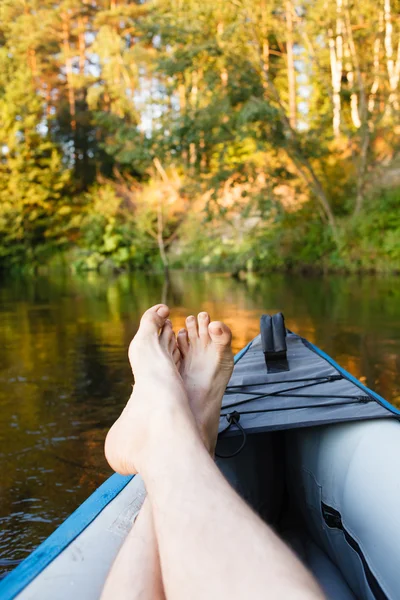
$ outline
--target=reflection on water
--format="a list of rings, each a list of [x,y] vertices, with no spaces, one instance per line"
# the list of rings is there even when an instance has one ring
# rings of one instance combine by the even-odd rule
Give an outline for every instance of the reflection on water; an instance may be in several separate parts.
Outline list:
[[[245,284],[223,275],[173,273],[167,290],[162,277],[125,274],[109,278],[92,273],[83,277],[69,276],[3,282],[0,291],[0,407],[2,417],[0,427],[1,478],[0,505],[0,571],[7,572],[43,539],[97,487],[110,473],[103,456],[103,441],[108,428],[120,411],[130,392],[131,376],[126,356],[128,343],[137,328],[140,315],[149,305],[167,299],[177,329],[183,326],[185,317],[201,309],[209,311],[214,319],[224,319],[233,330],[236,352],[258,333],[260,313],[283,311],[289,328],[320,346],[357,377],[391,401],[400,405],[400,385],[398,380],[400,348],[400,282],[395,278],[307,278],[277,275],[250,278]]]

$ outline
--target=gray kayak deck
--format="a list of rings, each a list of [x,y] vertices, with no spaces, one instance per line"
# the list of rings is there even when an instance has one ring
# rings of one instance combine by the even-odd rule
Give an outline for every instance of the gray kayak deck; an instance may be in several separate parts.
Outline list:
[[[235,357],[235,368],[224,397],[220,423],[220,431],[227,429],[227,413],[234,411],[240,413],[240,425],[249,433],[299,428],[325,424],[400,416],[400,411],[375,393],[364,386],[319,349],[296,335],[289,332],[287,338],[289,370],[270,374],[266,367],[259,336]],[[114,474],[34,552],[0,583],[0,597],[5,600],[17,597],[23,600],[74,598],[78,600],[99,598],[106,575],[145,497],[143,484],[139,476],[129,479]],[[236,426],[230,426],[227,435],[236,435],[242,433]]]
[[[267,370],[261,343],[261,336],[257,336],[243,353],[236,365],[223,400],[219,429],[220,433],[228,427],[227,415],[235,411],[240,414],[240,424],[247,433],[252,433],[305,427],[351,421],[400,416],[400,411],[378,395],[364,386],[319,349],[297,335],[289,332],[287,336],[287,356],[289,370],[272,373]],[[231,426],[226,435],[238,435],[241,431],[235,426]]]

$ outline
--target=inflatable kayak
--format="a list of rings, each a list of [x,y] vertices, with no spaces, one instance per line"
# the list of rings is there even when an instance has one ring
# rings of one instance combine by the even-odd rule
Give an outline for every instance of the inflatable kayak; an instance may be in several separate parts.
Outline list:
[[[261,516],[277,530],[314,574],[329,599],[399,600],[400,596],[400,578],[397,571],[400,560],[400,517],[397,504],[400,493],[400,439],[399,410],[355,379],[323,352],[304,339],[285,329],[282,315],[261,317],[261,333],[235,357],[235,367],[223,400],[216,460],[230,482]],[[146,495],[140,476],[126,477],[115,474],[94,492],[63,524],[11,573],[0,584],[0,599],[41,600],[94,600],[99,598],[108,571]]]

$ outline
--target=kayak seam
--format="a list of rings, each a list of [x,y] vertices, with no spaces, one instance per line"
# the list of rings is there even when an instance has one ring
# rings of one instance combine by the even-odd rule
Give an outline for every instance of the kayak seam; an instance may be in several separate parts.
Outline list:
[[[343,368],[338,363],[322,350],[304,338],[299,336],[304,345],[321,357],[334,367],[337,371],[343,375],[343,377],[355,385],[371,397],[375,401],[398,417],[400,416],[400,410],[393,406],[392,404],[382,397],[376,392],[365,386],[356,378]]]
[[[88,497],[77,509],[58,526],[52,534],[48,537],[11,572],[0,582],[0,596],[2,600],[12,600],[20,593],[87,528],[108,505],[126,486],[135,476],[122,476],[118,474],[113,474]]]
[[[344,525],[341,513],[333,507],[321,501],[321,508],[322,518],[329,529],[336,529],[342,532],[346,541],[349,545],[356,553],[361,561],[366,579],[372,593],[375,596],[376,600],[388,600],[388,597],[377,577],[372,570],[362,549],[360,544]],[[331,526],[328,522],[327,515],[330,512],[337,520]]]

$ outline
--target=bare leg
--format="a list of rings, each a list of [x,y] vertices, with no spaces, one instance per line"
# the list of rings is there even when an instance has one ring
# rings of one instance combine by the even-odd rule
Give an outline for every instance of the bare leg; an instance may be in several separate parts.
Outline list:
[[[233,358],[231,348],[231,331],[223,324],[218,322],[210,324],[209,314],[203,312],[199,314],[197,320],[193,317],[187,317],[188,332],[184,329],[179,332],[178,341],[180,350],[179,357],[173,351],[173,358],[182,375],[189,398],[190,407],[195,417],[204,442],[209,451],[213,454],[216,442],[218,418],[223,395],[233,367]],[[103,600],[108,598],[153,600],[165,598],[163,588],[156,536],[150,506],[146,499],[140,514],[114,562],[102,594]],[[170,350],[174,348],[172,331],[167,320],[162,335]]]
[[[146,499],[134,524],[114,562],[102,593],[102,600],[112,599],[125,600],[164,600],[165,596],[163,587],[158,549],[150,503]],[[169,313],[169,309],[163,305],[157,305],[150,309],[150,313],[160,309],[158,324],[161,330],[159,341],[163,348],[173,359],[179,371],[181,365],[181,355],[177,347],[176,341],[171,322],[165,318]]]
[[[113,565],[102,593],[102,599],[122,600],[127,599],[153,600],[165,598],[163,587],[158,549],[154,528],[151,507],[148,499],[146,499],[131,531],[128,535]]]
[[[322,598],[322,594],[313,579],[293,554],[236,494],[217,469],[201,441],[182,381],[172,357],[159,345],[158,330],[162,325],[158,316],[149,314],[144,320],[130,352],[131,362],[138,368],[134,393],[123,413],[108,435],[105,454],[113,468],[122,473],[134,473],[139,470],[144,479],[150,500],[161,561],[164,584],[167,596],[178,600],[227,597],[234,599],[265,597],[266,593],[273,598]]]

